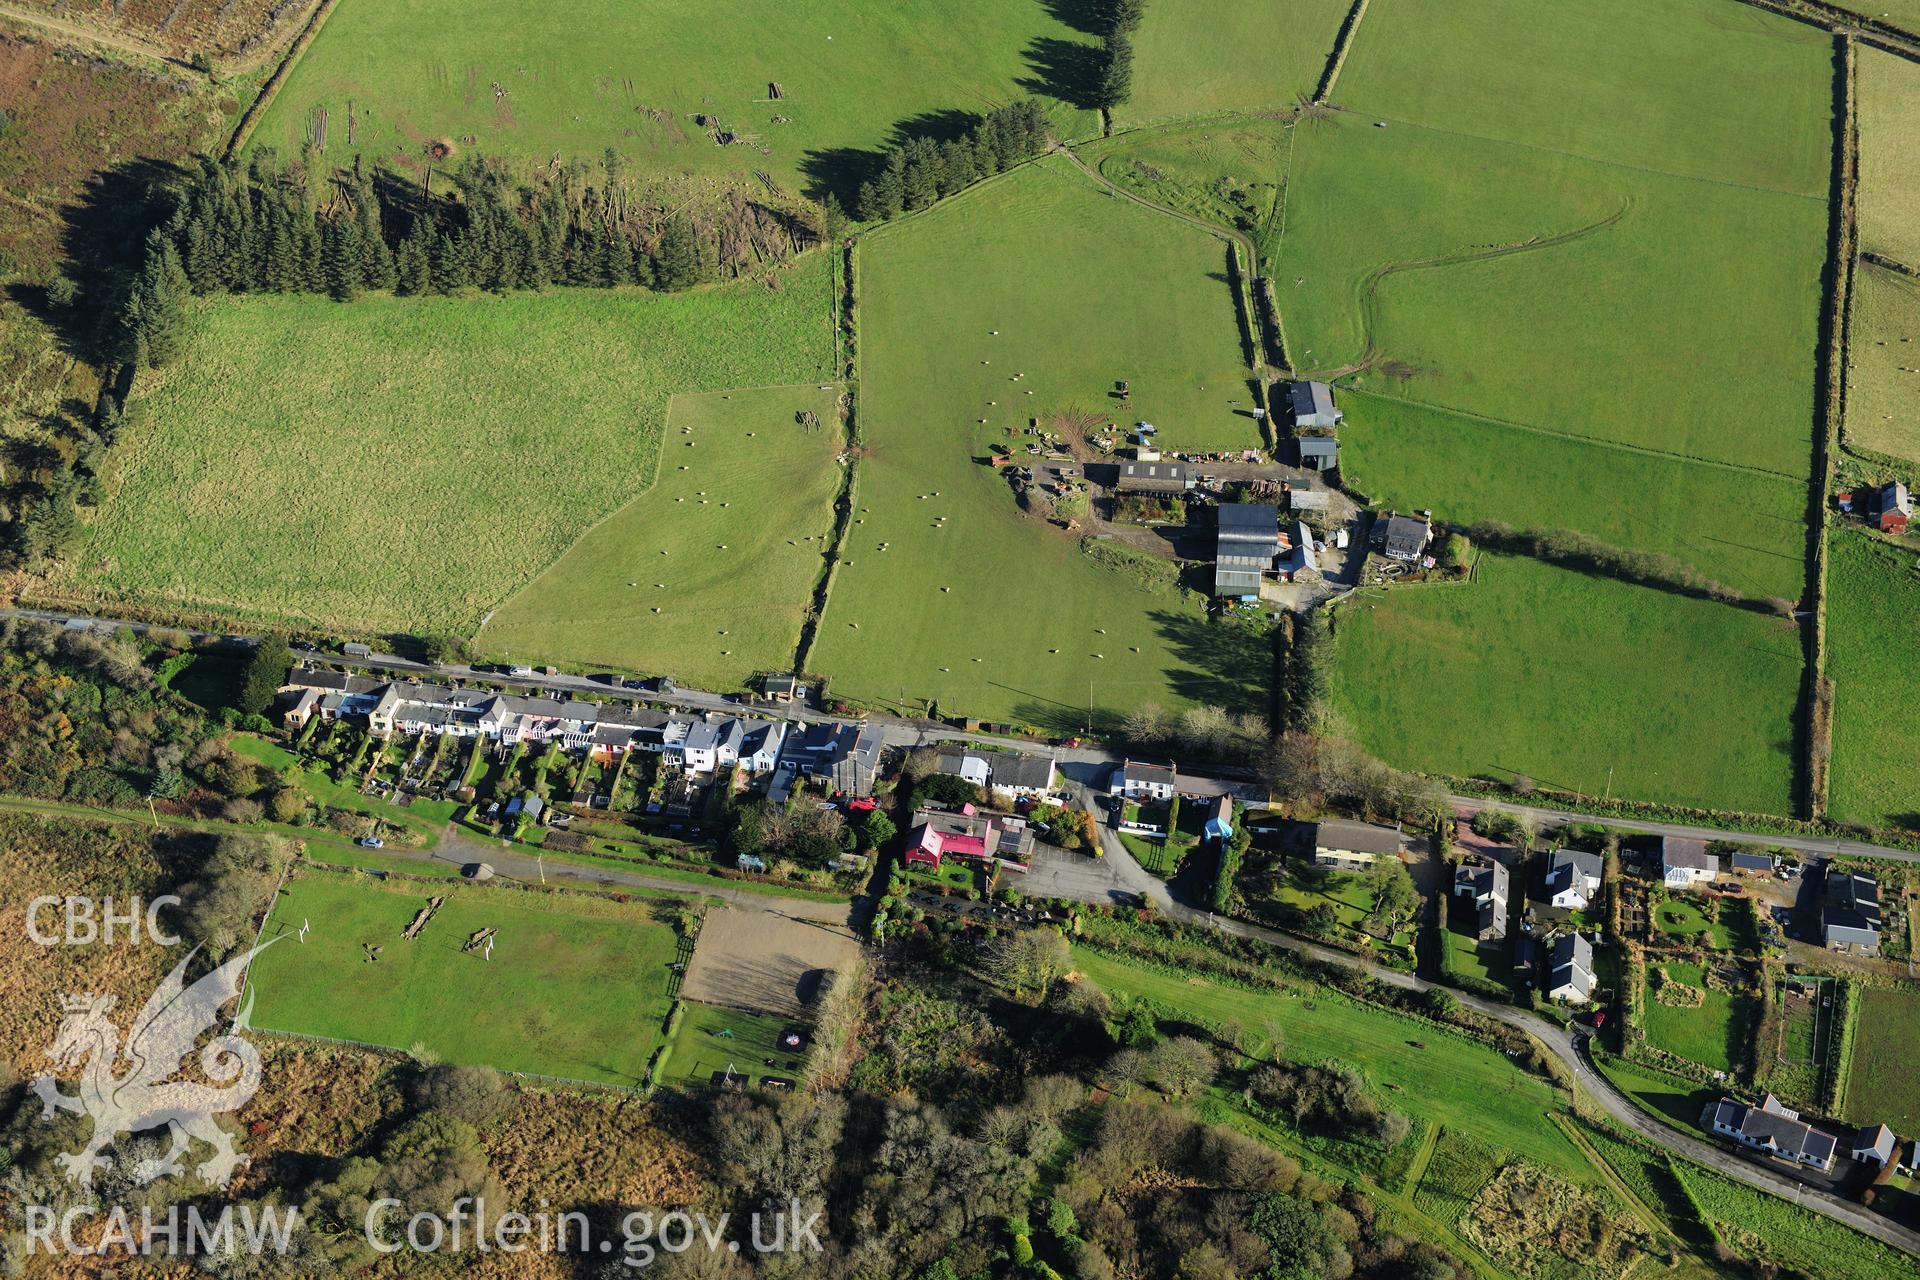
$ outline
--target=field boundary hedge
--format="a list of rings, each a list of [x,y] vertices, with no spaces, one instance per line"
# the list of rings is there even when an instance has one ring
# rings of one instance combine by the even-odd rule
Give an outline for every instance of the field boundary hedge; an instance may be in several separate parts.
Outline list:
[[[321,0],[305,26],[289,46],[287,53],[265,82],[237,125],[223,154],[224,158],[232,158],[244,147],[254,129],[307,49],[317,37],[339,0]]]

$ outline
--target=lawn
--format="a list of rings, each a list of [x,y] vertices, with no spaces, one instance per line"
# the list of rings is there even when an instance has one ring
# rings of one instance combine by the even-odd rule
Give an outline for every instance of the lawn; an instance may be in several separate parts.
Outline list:
[[[1403,509],[1436,507],[1444,518],[1462,524],[1495,519],[1520,527],[1576,529],[1611,545],[1671,555],[1747,595],[1800,599],[1804,583],[1807,491],[1804,480],[1635,451],[1535,431],[1381,395],[1348,390],[1343,394],[1342,473],[1349,483],[1378,503]],[[1705,510],[1721,513],[1711,522],[1700,518]]]
[[[1481,942],[1473,932],[1475,921],[1470,902],[1455,913],[1440,941],[1450,954],[1448,960],[1453,974],[1477,979],[1505,987],[1512,984],[1512,963],[1504,942],[1497,941]]]
[[[576,0],[531,22],[522,6],[497,0],[412,0],[402,3],[346,2],[330,18],[261,120],[252,140],[296,155],[313,136],[316,110],[329,113],[326,160],[348,163],[347,111],[354,110],[356,148],[370,159],[415,164],[428,140],[443,137],[479,153],[594,159],[613,147],[643,171],[750,179],[763,170],[785,189],[844,179],[847,157],[886,145],[898,124],[940,132],[943,111],[981,111],[1032,92],[1080,97],[1079,48],[1095,43],[1053,16],[1058,8],[1028,0],[984,0],[961,7],[909,0],[876,7],[849,0],[744,0],[721,14],[695,0],[657,0],[642,7],[613,0]],[[1098,132],[1094,115],[1056,105],[1055,117],[1066,137]],[[741,138],[725,147],[694,117],[704,113]],[[784,90],[780,101],[769,100],[773,82]]]
[[[804,1053],[789,1053],[777,1047],[777,1036],[794,1023],[781,1017],[688,1002],[683,1005],[684,1010],[663,1074],[663,1081],[705,1085],[732,1068],[737,1078],[750,1082],[764,1075],[774,1075],[797,1081],[804,1065]],[[770,1057],[775,1065],[766,1065]]]
[[[1920,1058],[1920,991],[1908,986],[1894,988],[1862,986],[1856,988],[1863,1003],[1856,1028],[1844,1113],[1860,1124],[1886,1123],[1904,1135],[1920,1129],[1920,1082],[1916,1082],[1913,1067]]]
[[[1808,470],[1827,219],[1825,200],[1664,175],[1402,122],[1380,130],[1363,117],[1343,116],[1298,125],[1282,240],[1274,273],[1291,358],[1302,367],[1330,372],[1364,366],[1356,385],[1388,395],[1574,437],[1609,441],[1672,456],[1704,458],[1801,479]]]
[[[710,689],[740,687],[753,672],[790,668],[806,610],[830,543],[833,501],[844,476],[836,457],[845,445],[836,410],[839,385],[788,387],[675,396],[669,404],[660,472],[650,488],[587,533],[539,577],[495,611],[475,642],[480,654],[495,659],[550,660],[574,667],[609,667],[669,674],[686,683]],[[812,427],[796,421],[802,412],[815,415]]]
[[[1850,445],[1920,462],[1920,375],[1911,371],[1920,364],[1920,280],[1864,261],[1855,272],[1848,354],[1845,438]]]
[[[778,290],[756,282],[674,295],[592,290],[423,298],[367,297],[345,306],[317,296],[259,296],[206,302],[195,309],[191,349],[137,404],[137,424],[116,447],[117,489],[47,591],[108,607],[120,601],[170,603],[224,615],[362,631],[471,632],[486,611],[529,581],[593,525],[652,482],[671,393],[810,380],[827,376],[832,357],[829,260],[822,252],[780,273]]]
[[[1348,0],[1288,0],[1281,4],[1220,5],[1209,0],[1151,0],[1134,38],[1135,66],[1131,98],[1115,112],[1116,124],[1127,128],[1152,119],[1228,109],[1285,108],[1311,98],[1332,54],[1341,24],[1351,6]]]
[[[1691,942],[1704,929],[1710,936],[1710,944],[1713,949],[1724,950],[1731,946],[1731,931],[1725,926],[1709,919],[1697,904],[1689,900],[1675,898],[1661,903],[1655,908],[1653,922],[1656,928],[1665,933]]]
[[[1662,1004],[1654,995],[1650,985],[1645,1000],[1645,1027],[1648,1043],[1712,1069],[1733,1071],[1736,1057],[1756,1030],[1759,1013],[1751,995],[1734,995],[1709,986],[1701,966],[1665,960],[1659,964],[1674,982],[1703,992],[1703,1003],[1689,1008]]]
[[[1859,136],[1857,211],[1860,250],[1883,255],[1920,269],[1920,174],[1913,163],[1912,139],[1920,133],[1920,66],[1888,52],[1862,47],[1857,60],[1856,107]]]
[[[1920,644],[1914,639],[1913,620],[1920,615],[1920,572],[1915,572],[1915,552],[1901,550],[1844,526],[1831,534],[1828,579],[1829,644],[1827,673],[1834,685],[1830,810],[1837,819],[1881,825],[1920,826],[1920,765],[1909,725],[1920,706]]]
[[[449,885],[426,887],[312,870],[288,883],[268,920],[265,937],[277,940],[253,965],[254,1026],[406,1049],[420,1044],[447,1061],[630,1085],[641,1084],[669,1005],[667,992],[678,941],[671,927],[655,922],[651,909],[587,897]],[[472,932],[489,927],[500,931],[491,961],[461,949]],[[415,941],[400,935],[431,895],[446,899]],[[304,943],[296,935],[304,921],[312,925]]]
[[[1019,510],[1004,479],[981,461],[1010,431],[1072,405],[1112,413],[1114,381],[1130,379],[1133,399],[1124,416],[1160,423],[1169,443],[1252,446],[1259,439],[1251,419],[1235,416],[1249,395],[1221,240],[1106,194],[1062,158],[1027,166],[863,239],[858,262],[861,327],[859,429],[865,453],[856,476],[856,510],[809,667],[832,674],[833,693],[871,701],[932,697],[943,712],[1078,730],[1090,715],[1104,724],[1143,701],[1263,710],[1272,650],[1264,628],[1209,623],[1202,600],[1170,583],[1149,586],[1082,553],[1075,538]]]
[[[1203,978],[1148,969],[1096,949],[1074,947],[1075,967],[1110,993],[1143,996],[1156,1002],[1165,1015],[1219,1023],[1234,1020],[1257,1033],[1269,1024],[1279,1027],[1284,1058],[1304,1062],[1335,1061],[1358,1068],[1389,1103],[1489,1146],[1503,1148],[1583,1182],[1593,1181],[1595,1173],[1549,1117],[1564,1106],[1564,1095],[1539,1078],[1520,1071],[1498,1051],[1443,1029],[1352,1001],[1327,989],[1304,988],[1301,994],[1255,991]]]
[[[1573,0],[1372,0],[1338,84],[1333,100],[1370,120],[1384,117],[1647,169],[1824,198],[1829,178],[1833,63],[1830,38],[1817,28],[1722,0],[1622,0],[1596,7]]]
[[[1791,802],[1793,723],[1800,669],[1798,640],[1778,621],[1741,609],[1560,569],[1525,558],[1485,555],[1470,584],[1400,588],[1356,597],[1337,612],[1336,708],[1366,747],[1392,764],[1456,776],[1530,776],[1542,786],[1650,800],[1762,812],[1787,813]],[[1699,750],[1701,726],[1712,725],[1714,751]]]

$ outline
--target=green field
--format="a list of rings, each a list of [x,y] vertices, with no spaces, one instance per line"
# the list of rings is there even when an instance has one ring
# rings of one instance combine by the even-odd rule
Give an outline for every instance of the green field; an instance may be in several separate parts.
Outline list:
[[[1791,800],[1793,723],[1800,668],[1800,644],[1781,622],[1749,611],[1565,570],[1519,557],[1483,555],[1471,584],[1400,588],[1356,597],[1337,616],[1336,708],[1368,749],[1397,765],[1458,776],[1510,777],[1525,772],[1543,787],[1766,812],[1786,812]],[[1699,750],[1702,725],[1712,725],[1714,751]]]
[[[1855,273],[1849,343],[1845,438],[1849,444],[1920,463],[1920,374],[1913,371],[1920,366],[1920,280],[1864,261]]]
[[[1660,964],[1675,982],[1704,992],[1703,1004],[1692,1007],[1670,1006],[1658,1001],[1649,989],[1645,1001],[1645,1027],[1648,1043],[1713,1069],[1733,1071],[1736,1054],[1754,1032],[1758,1014],[1751,996],[1730,994],[1707,985],[1701,966],[1665,960]]]
[[[355,149],[379,161],[413,166],[436,137],[485,154],[598,159],[611,146],[648,172],[746,177],[765,170],[785,189],[837,183],[836,168],[850,152],[875,151],[908,121],[938,131],[942,111],[982,111],[1033,92],[1055,96],[1078,47],[1093,44],[1032,0],[985,0],[960,7],[908,0],[877,7],[844,0],[745,0],[720,14],[694,0],[659,0],[642,7],[613,0],[571,0],[532,19],[518,4],[453,0],[344,0],[287,80],[252,139],[295,155],[313,138],[316,109],[329,113],[326,160],[344,164]],[[1055,117],[1066,137],[1098,132],[1093,114],[1057,106]],[[723,147],[693,117],[710,115],[743,140]],[[347,146],[348,104],[355,111],[355,147]],[[778,103],[768,99],[774,81],[785,91]]]
[[[1830,165],[1833,64],[1830,38],[1814,27],[1723,0],[1618,0],[1600,7],[1572,0],[1372,0],[1332,99],[1371,120],[1383,117],[1646,169],[1825,198]]]
[[[809,667],[833,673],[833,692],[868,700],[932,697],[945,712],[1079,728],[1091,709],[1102,719],[1149,699],[1260,710],[1272,651],[1262,631],[1210,624],[1199,599],[1169,586],[1155,591],[1083,554],[1072,537],[1018,510],[1005,480],[979,460],[1014,427],[1072,405],[1113,413],[1108,394],[1117,379],[1131,380],[1133,400],[1123,416],[1160,423],[1169,442],[1212,446],[1256,444],[1245,379],[1222,241],[1104,193],[1066,160],[1055,158],[992,181],[864,239],[857,262],[861,323],[859,430],[866,455],[857,474],[856,510]]]
[[[1836,818],[1848,821],[1920,827],[1920,773],[1911,726],[1920,698],[1920,643],[1915,643],[1914,620],[1920,616],[1920,578],[1914,551],[1899,549],[1844,526],[1831,534],[1828,576],[1828,676],[1834,684],[1830,810]]]
[[[1576,529],[1612,545],[1669,554],[1750,596],[1800,599],[1804,584],[1807,491],[1803,480],[1667,457],[1543,433],[1371,393],[1347,391],[1340,400],[1347,417],[1341,433],[1343,476],[1376,503],[1401,509],[1437,506],[1443,518],[1463,524],[1495,519],[1520,527]]]
[[[1569,436],[1610,441],[1678,457],[1705,458],[1800,479],[1808,471],[1827,215],[1824,200],[1662,175],[1503,142],[1399,123],[1382,130],[1357,117],[1298,125],[1283,238],[1274,273],[1292,360],[1323,372],[1362,369],[1357,384],[1368,390]]]
[[[198,308],[190,353],[144,397],[138,424],[117,447],[118,489],[49,590],[99,602],[161,601],[241,616],[362,630],[471,632],[484,614],[562,554],[587,526],[623,505],[653,478],[668,398],[673,392],[796,382],[827,376],[832,356],[828,258],[818,253],[780,274],[781,289],[748,283],[673,296],[588,289],[496,296],[397,298],[370,295],[349,306],[312,296],[227,298]]]
[[[739,687],[752,672],[788,669],[832,530],[832,504],[844,472],[835,459],[845,444],[836,409],[840,387],[812,385],[677,396],[669,404],[659,475],[650,488],[586,534],[545,572],[496,610],[475,641],[478,652],[497,659],[550,659],[575,668],[601,666],[666,673],[703,688]],[[814,413],[818,425],[806,428],[795,420],[802,411]]]
[[[1920,992],[1910,986],[1890,989],[1862,985],[1856,989],[1862,1002],[1855,1035],[1844,1113],[1861,1124],[1885,1123],[1903,1135],[1920,1129],[1920,1086],[1912,1069],[1920,1057]]]
[[[1137,965],[1096,949],[1075,947],[1075,967],[1111,994],[1133,994],[1154,1000],[1168,1015],[1218,1024],[1233,1020],[1256,1032],[1269,1023],[1279,1026],[1283,1058],[1303,1062],[1334,1061],[1357,1068],[1394,1108],[1410,1111],[1452,1132],[1516,1154],[1582,1182],[1592,1182],[1597,1175],[1549,1117],[1564,1106],[1564,1095],[1541,1079],[1521,1071],[1496,1050],[1447,1031],[1315,988],[1300,996],[1243,989],[1198,976],[1179,976]]]
[[[1641,1067],[1621,1059],[1596,1055],[1602,1074],[1644,1109],[1661,1117],[1673,1126],[1694,1134],[1701,1134],[1700,1121],[1703,1109],[1707,1103],[1721,1096],[1722,1091],[1650,1068]]]
[[[422,1045],[445,1061],[621,1084],[641,1084],[669,1005],[667,989],[677,950],[676,933],[641,906],[621,906],[601,899],[449,885],[416,885],[314,870],[289,881],[273,909],[263,936],[278,940],[252,965],[253,1023],[261,1029],[319,1035],[404,1049]],[[471,933],[488,927],[500,931],[491,961],[461,949]],[[447,898],[415,941],[400,935],[431,895]],[[304,944],[296,936],[304,920],[312,925]]]
[[[1286,108],[1312,96],[1332,53],[1341,23],[1351,6],[1348,0],[1287,0],[1283,3],[1219,4],[1209,0],[1151,0],[1135,37],[1135,71],[1131,99],[1115,111],[1116,123],[1126,127],[1153,119],[1228,109]]]
[[[662,1080],[703,1086],[732,1069],[738,1079],[755,1082],[763,1075],[773,1075],[790,1080],[798,1080],[805,1058],[778,1048],[775,1038],[793,1023],[790,1019],[686,1002],[680,1025],[674,1037]],[[771,1057],[776,1063],[770,1067],[765,1061]]]
[[[1892,258],[1911,267],[1920,268],[1920,171],[1913,162],[1913,139],[1920,134],[1920,66],[1893,54],[1862,47],[1857,55],[1856,110],[1859,136],[1856,211],[1860,249]]]

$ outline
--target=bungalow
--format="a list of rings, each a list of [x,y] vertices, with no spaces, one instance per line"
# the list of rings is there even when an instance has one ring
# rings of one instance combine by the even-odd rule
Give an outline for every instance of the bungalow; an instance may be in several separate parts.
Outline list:
[[[1456,897],[1470,897],[1477,907],[1476,937],[1483,941],[1501,939],[1506,937],[1510,880],[1508,868],[1496,859],[1462,859],[1456,869],[1453,890]]]
[[[1877,527],[1884,532],[1903,534],[1907,531],[1912,515],[1913,507],[1912,498],[1903,482],[1895,480],[1880,487],[1877,500]]]
[[[1338,463],[1338,442],[1330,437],[1307,436],[1296,439],[1300,467],[1316,471],[1325,472],[1336,470]]]
[[[1326,383],[1317,381],[1293,381],[1288,388],[1289,407],[1295,429],[1313,428],[1334,429],[1344,420],[1344,413],[1337,407],[1331,387]]]
[[[1122,460],[1119,464],[1114,488],[1120,493],[1141,493],[1168,496],[1179,496],[1192,486],[1192,479],[1185,464],[1131,460]]]
[[[1881,917],[1878,885],[1874,879],[1861,873],[1828,869],[1821,918],[1824,942],[1828,947],[1878,954]]]
[[[1773,1157],[1827,1171],[1833,1166],[1837,1140],[1831,1135],[1813,1128],[1768,1092],[1756,1107],[1725,1096],[1712,1106],[1707,1126],[1712,1131]]]
[[[1573,931],[1555,940],[1550,957],[1551,971],[1546,992],[1548,998],[1568,1003],[1585,1003],[1590,1000],[1595,984],[1593,951],[1591,942],[1582,934]]]
[[[1897,1136],[1885,1123],[1861,1128],[1855,1136],[1852,1145],[1852,1157],[1858,1161],[1870,1161],[1883,1168],[1896,1162],[1900,1142]]]
[[[1010,801],[1043,799],[1053,792],[1056,782],[1056,765],[1053,758],[1029,753],[1003,752],[993,754],[991,761],[990,788],[996,797]]]
[[[1663,883],[1670,888],[1687,888],[1698,883],[1711,883],[1719,874],[1719,858],[1707,852],[1705,841],[1669,836],[1662,838],[1662,854],[1661,859]]]
[[[1144,764],[1127,759],[1112,771],[1109,793],[1130,800],[1147,800],[1168,803],[1174,797],[1177,780],[1176,767]]]
[[[1387,518],[1384,534],[1384,552],[1389,558],[1406,562],[1414,562],[1420,559],[1431,538],[1431,523],[1424,519],[1394,514]]]
[[[1366,870],[1381,856],[1398,857],[1403,847],[1403,838],[1399,829],[1343,819],[1320,821],[1315,828],[1314,864],[1350,870]]]
[[[1553,851],[1549,858],[1546,879],[1546,888],[1551,906],[1572,910],[1585,910],[1601,887],[1604,864],[1602,854],[1565,848]]]

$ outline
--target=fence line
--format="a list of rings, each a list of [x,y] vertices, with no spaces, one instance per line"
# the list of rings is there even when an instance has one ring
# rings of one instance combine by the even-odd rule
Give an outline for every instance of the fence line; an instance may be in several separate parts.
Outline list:
[[[413,1054],[394,1046],[377,1044],[350,1039],[252,1026],[251,1031],[265,1036],[350,1047],[398,1059],[411,1059]],[[502,1075],[525,1081],[537,1081],[566,1086],[624,1093],[643,1097],[651,1093],[647,1088],[525,1071],[494,1068]]]

